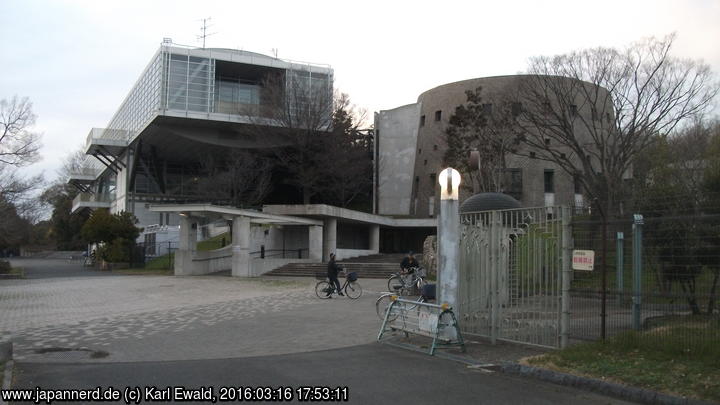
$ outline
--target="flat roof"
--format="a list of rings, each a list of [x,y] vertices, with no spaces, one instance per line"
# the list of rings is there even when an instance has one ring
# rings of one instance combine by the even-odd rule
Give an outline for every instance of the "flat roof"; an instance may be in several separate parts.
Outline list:
[[[241,209],[231,207],[208,204],[152,204],[148,209],[153,212],[175,212],[183,215],[198,217],[220,217],[230,219],[234,217],[250,217],[251,223],[260,224],[293,225],[323,225],[322,221],[309,218],[304,218],[282,215],[269,214],[253,210]]]
[[[437,218],[397,218],[367,213],[324,204],[297,204],[295,205],[263,205],[263,212],[281,215],[289,215],[305,217],[326,218],[332,218],[343,219],[350,222],[373,224],[391,227],[437,227]]]

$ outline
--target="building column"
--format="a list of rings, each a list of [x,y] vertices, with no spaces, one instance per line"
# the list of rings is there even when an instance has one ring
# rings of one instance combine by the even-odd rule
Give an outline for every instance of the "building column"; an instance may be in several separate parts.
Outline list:
[[[179,247],[174,256],[174,275],[189,275],[194,274],[194,271],[192,259],[196,250],[197,236],[197,225],[193,218],[183,215],[180,216],[179,239]]]
[[[323,233],[323,261],[329,261],[329,255],[336,252],[337,234],[337,218],[328,218],[324,220]]]
[[[252,276],[251,272],[250,263],[250,217],[237,216],[232,220],[232,276],[241,277],[248,277]]]
[[[379,253],[380,237],[380,225],[370,225],[369,236],[369,249],[375,254]]]
[[[323,257],[323,226],[315,225],[308,226],[309,254],[309,259],[314,261],[321,262]]]

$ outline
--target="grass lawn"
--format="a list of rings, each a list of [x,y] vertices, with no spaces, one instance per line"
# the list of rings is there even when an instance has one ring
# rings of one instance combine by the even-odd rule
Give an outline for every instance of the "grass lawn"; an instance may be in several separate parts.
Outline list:
[[[218,249],[231,244],[231,239],[229,233],[224,233],[197,243],[197,250],[202,251],[213,250]],[[224,240],[224,246],[222,245]]]
[[[646,388],[671,394],[716,401],[720,401],[720,317],[687,317],[671,319],[650,330],[627,332],[608,339],[604,342],[578,344],[559,351],[527,359],[527,363],[534,366]]]

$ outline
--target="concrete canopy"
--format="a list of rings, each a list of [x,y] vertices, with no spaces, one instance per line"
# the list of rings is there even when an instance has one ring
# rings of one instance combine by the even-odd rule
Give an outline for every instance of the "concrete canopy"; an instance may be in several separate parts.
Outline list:
[[[236,217],[245,217],[249,218],[251,223],[256,224],[295,225],[323,225],[323,221],[309,218],[304,218],[284,215],[268,214],[257,211],[209,204],[154,204],[149,207],[149,211],[158,212],[171,212],[186,216],[212,218],[224,218],[230,220]]]

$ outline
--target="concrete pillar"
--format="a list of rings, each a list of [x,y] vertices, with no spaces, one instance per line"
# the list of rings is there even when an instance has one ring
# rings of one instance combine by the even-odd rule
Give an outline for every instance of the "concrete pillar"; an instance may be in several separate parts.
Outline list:
[[[309,259],[319,262],[322,261],[323,255],[323,226],[315,225],[309,225],[308,228],[309,252]]]
[[[250,217],[237,216],[233,219],[232,224],[232,276],[247,277],[254,276],[251,274],[250,261]]]
[[[380,237],[380,225],[370,225],[369,240],[369,249],[375,254],[379,253]]]
[[[329,261],[329,255],[336,252],[337,234],[337,218],[328,218],[324,220],[323,233],[323,261]]]
[[[180,217],[179,240],[179,247],[174,256],[174,275],[189,275],[194,274],[194,271],[192,259],[196,250],[197,236],[197,226],[195,221],[190,217],[182,215]]]
[[[438,283],[440,302],[449,304],[453,309],[457,309],[459,258],[459,219],[458,208],[459,204],[458,200],[453,200],[448,199],[440,201],[441,211],[438,220]]]

